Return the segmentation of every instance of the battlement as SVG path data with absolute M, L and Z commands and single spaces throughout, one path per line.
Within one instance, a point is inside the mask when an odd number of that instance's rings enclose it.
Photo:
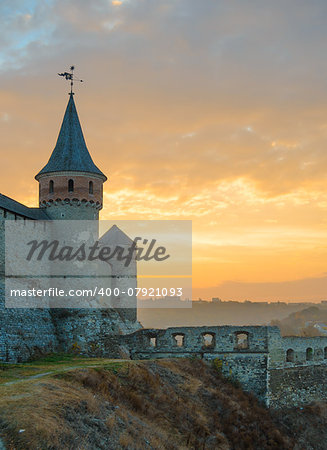
M 275 327 L 253 326 L 238 327 L 236 326 L 215 326 L 207 327 L 203 327 L 174 327 L 166 329 L 143 329 L 125 337 L 127 342 L 131 345 L 133 355 L 140 357 L 166 357 L 167 354 L 174 356 L 185 356 L 195 354 L 199 356 L 212 355 L 216 353 L 222 354 L 226 354 L 238 352 L 243 353 L 268 353 L 268 329 L 279 329 Z
M 214 326 L 204 327 L 173 327 L 166 329 L 142 329 L 123 338 L 130 347 L 132 356 L 141 359 L 152 358 L 198 356 L 202 358 L 212 359 L 215 355 L 254 354 L 260 353 L 269 355 L 269 365 L 276 367 L 290 367 L 294 365 L 307 365 L 327 363 L 327 337 L 281 337 L 279 327 L 269 326 Z
M 150 359 L 182 357 L 187 358 L 199 358 L 211 361 L 224 376 L 239 381 L 245 390 L 255 393 L 258 398 L 267 405 L 278 407 L 282 405 L 302 405 L 314 400 L 327 399 L 327 393 L 325 380 L 327 373 L 327 337 L 314 337 L 310 338 L 294 337 L 281 337 L 279 328 L 270 326 L 245 326 L 241 327 L 233 326 L 209 327 L 176 327 L 165 329 L 142 329 L 120 338 L 121 343 L 129 350 L 131 359 Z
M 286 367 L 290 367 L 292 365 L 304 365 L 319 364 L 323 362 L 327 364 L 327 337 L 318 336 L 316 337 L 286 337 L 282 338 L 283 349 L 285 354 L 285 358 L 284 362 Z

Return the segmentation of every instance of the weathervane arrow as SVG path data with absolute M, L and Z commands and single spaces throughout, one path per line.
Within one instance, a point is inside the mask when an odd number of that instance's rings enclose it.
M 73 85 L 74 81 L 84 82 L 83 81 L 83 80 L 75 78 L 74 76 L 74 72 L 75 66 L 71 66 L 70 69 L 71 72 L 68 72 L 58 73 L 58 75 L 64 77 L 66 80 L 70 80 L 71 90 L 70 95 L 74 95 L 73 89 Z

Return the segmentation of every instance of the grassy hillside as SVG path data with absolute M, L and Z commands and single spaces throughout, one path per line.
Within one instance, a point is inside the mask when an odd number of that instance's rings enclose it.
M 227 449 L 268 449 L 319 448 L 320 443 L 326 442 L 327 422 L 323 405 L 315 405 L 315 410 L 294 410 L 272 413 L 260 405 L 253 396 L 245 393 L 236 385 L 222 378 L 216 369 L 198 360 L 170 360 L 138 362 L 56 357 L 33 363 L 0 367 L 0 435 L 7 449 Z M 311 418 L 311 433 L 302 425 Z M 314 431 L 318 417 L 320 422 L 319 437 Z

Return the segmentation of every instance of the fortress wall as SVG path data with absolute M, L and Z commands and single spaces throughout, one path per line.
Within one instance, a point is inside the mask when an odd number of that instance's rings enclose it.
M 136 307 L 114 310 L 110 309 L 59 309 L 5 308 L 5 220 L 15 220 L 15 216 L 8 211 L 5 218 L 2 208 L 0 210 L 0 361 L 6 361 L 11 362 L 24 361 L 40 354 L 59 351 L 76 352 L 91 356 L 122 357 L 119 345 L 114 346 L 112 336 L 130 333 L 141 327 L 136 320 Z M 26 220 L 25 224 L 34 227 L 40 225 L 40 231 L 41 235 L 44 226 L 42 222 Z M 136 284 L 135 274 L 133 279 L 124 280 L 118 280 L 123 284 L 131 281 Z M 16 220 L 23 220 L 17 216 Z
M 183 354 L 209 352 L 229 353 L 236 351 L 245 353 L 249 351 L 253 353 L 258 352 L 268 352 L 268 329 L 279 329 L 276 327 L 254 326 L 213 326 L 209 327 L 205 326 L 203 327 L 171 327 L 167 329 L 144 329 L 140 330 L 126 338 L 131 346 L 134 353 L 157 354 L 164 353 Z M 176 339 L 183 335 L 183 341 L 182 345 L 178 345 Z M 213 338 L 209 346 L 205 338 L 211 335 Z M 242 336 L 247 337 L 243 343 L 239 341 L 238 336 Z
M 254 327 L 218 326 L 220 327 L 176 327 L 165 330 L 159 329 L 144 329 L 120 338 L 130 350 L 132 359 L 171 358 L 180 357 L 187 358 L 198 357 L 212 362 L 226 377 L 239 381 L 245 391 L 254 393 L 260 400 L 273 407 L 308 404 L 310 401 L 327 399 L 327 354 L 323 351 L 327 343 L 327 338 L 323 337 L 305 338 L 281 338 L 279 328 L 266 326 Z M 288 348 L 293 348 L 298 357 L 294 362 L 286 362 L 286 352 Z M 239 333 L 247 334 L 247 342 L 240 347 L 237 337 Z M 210 346 L 205 343 L 203 337 L 209 333 L 214 337 Z M 313 349 L 312 354 L 312 360 L 306 360 L 306 351 L 309 347 Z M 176 336 L 183 338 L 176 342 Z
M 0 208 L 0 361 L 14 362 L 25 361 L 35 356 L 49 352 L 57 351 L 57 340 L 49 309 L 5 308 L 5 220 L 15 220 L 15 215 L 7 211 L 6 218 L 4 216 L 4 211 Z M 21 217 L 17 216 L 16 220 L 23 220 Z
M 4 212 L 0 207 L 0 311 L 4 308 L 5 290 L 5 284 L 4 280 L 5 270 L 5 225 Z M 1 338 L 1 333 L 0 335 L 0 340 Z M 1 331 L 1 326 L 0 328 Z M 0 324 L 1 325 L 1 321 Z
M 237 381 L 240 383 L 245 391 L 251 392 L 257 396 L 260 401 L 267 404 L 267 364 L 268 358 L 266 353 L 250 353 L 244 353 L 204 354 L 203 358 L 209 361 L 212 361 L 217 368 L 221 367 L 222 374 L 227 378 Z
M 108 266 L 112 278 L 109 280 L 112 291 L 110 302 L 112 306 L 117 309 L 121 317 L 128 321 L 137 322 L 137 298 L 135 294 L 137 283 L 137 269 L 135 255 L 126 266 L 126 260 L 120 260 L 117 255 L 112 258 L 105 264 L 100 264 L 99 273 L 104 275 L 108 275 Z M 102 235 L 99 240 L 102 247 L 107 247 L 113 250 L 119 247 L 124 249 L 124 254 L 128 254 L 130 246 L 131 246 L 133 241 L 117 227 L 113 226 Z M 132 292 L 133 295 L 128 295 Z
M 101 334 L 104 330 L 100 319 L 99 310 L 89 309 L 60 309 L 62 308 L 52 310 L 52 317 L 56 329 L 60 350 L 64 352 L 76 352 L 84 355 L 99 356 L 102 350 L 101 341 Z
M 327 400 L 327 365 L 316 365 L 282 368 L 269 369 L 269 387 L 268 391 L 269 401 L 269 406 L 273 408 L 296 406 L 303 406 L 313 401 L 318 401 Z
M 283 345 L 283 339 L 281 336 L 279 327 L 273 327 L 269 326 L 271 327 L 267 327 L 267 333 L 269 360 L 269 366 L 275 365 L 275 366 L 279 365 L 283 365 L 285 362 L 285 351 Z
M 7 309 L 4 311 L 0 311 L 0 326 L 4 333 L 5 342 L 2 360 L 9 362 L 21 362 L 37 356 L 58 350 L 56 333 L 51 318 L 49 309 Z M 2 321 L 6 326 L 1 325 Z
M 224 376 L 239 381 L 245 390 L 254 393 L 262 402 L 267 402 L 268 344 L 267 338 L 269 329 L 275 327 L 244 327 L 225 326 L 221 327 L 173 327 L 166 330 L 143 329 L 120 339 L 129 347 L 132 359 L 139 359 L 187 357 L 196 357 L 211 361 L 217 369 L 221 371 Z M 247 341 L 238 342 L 238 334 L 247 336 Z M 210 334 L 213 339 L 210 344 L 204 338 Z
M 321 362 L 322 363 L 327 362 L 327 337 L 318 336 L 316 337 L 286 337 L 282 338 L 282 341 L 285 358 L 284 359 L 284 363 L 285 363 L 287 350 L 294 350 L 294 364 L 300 363 L 309 365 L 313 363 Z M 286 363 L 287 367 L 291 363 Z
M 133 332 L 140 326 L 136 323 L 127 321 L 125 316 L 121 317 L 118 311 L 111 309 L 103 309 L 80 308 L 76 309 L 53 309 L 51 312 L 53 321 L 56 331 L 60 350 L 66 352 L 75 352 L 92 357 L 113 357 L 111 358 L 123 357 L 119 353 L 119 343 L 113 349 L 113 336 L 118 336 Z
M 0 361 L 4 361 L 6 356 L 6 340 L 5 327 L 4 306 L 5 286 L 3 277 L 0 273 Z M 0 231 L 0 247 L 1 245 L 1 229 Z M 0 258 L 2 254 L 1 248 L 0 251 Z M 1 227 L 1 223 L 0 221 L 0 225 Z

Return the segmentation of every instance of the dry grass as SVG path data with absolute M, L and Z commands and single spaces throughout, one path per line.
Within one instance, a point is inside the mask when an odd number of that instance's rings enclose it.
M 282 432 L 291 434 L 296 440 L 297 445 L 296 450 L 308 448 L 318 450 L 326 450 L 327 434 L 327 403 L 321 402 L 316 402 L 302 408 L 293 408 L 274 411 L 273 414 L 275 420 Z
M 259 405 L 255 398 L 229 383 L 201 361 L 181 360 L 158 361 L 113 363 L 106 361 L 92 368 L 81 367 L 71 370 L 58 371 L 42 379 L 25 381 L 14 385 L 0 387 L 0 423 L 3 437 L 9 448 L 22 449 L 172 449 L 294 449 L 294 443 L 287 433 L 278 429 L 268 411 Z
M 24 392 L 24 387 L 20 385 L 19 393 L 16 391 L 15 395 L 9 395 L 15 388 L 5 390 L 6 394 L 1 396 L 0 403 L 0 411 L 1 428 L 9 438 L 9 442 L 14 443 L 16 448 L 40 448 L 47 445 L 51 442 L 54 448 L 60 448 L 62 438 L 61 434 L 68 436 L 72 434 L 69 423 L 64 420 L 64 413 L 65 408 L 77 408 L 84 401 L 86 410 L 91 414 L 97 414 L 99 411 L 99 406 L 91 393 L 84 390 L 78 386 L 72 386 L 68 383 L 62 381 L 52 380 L 43 382 L 28 383 Z M 29 447 L 24 446 L 28 443 Z
M 5 383 L 19 381 L 23 379 L 27 380 L 31 377 L 47 372 L 59 373 L 66 370 L 77 367 L 106 367 L 113 369 L 118 368 L 125 363 L 120 360 L 115 360 L 95 358 L 84 358 L 79 356 L 60 354 L 55 354 L 32 362 L 15 364 L 0 363 L 0 385 Z

